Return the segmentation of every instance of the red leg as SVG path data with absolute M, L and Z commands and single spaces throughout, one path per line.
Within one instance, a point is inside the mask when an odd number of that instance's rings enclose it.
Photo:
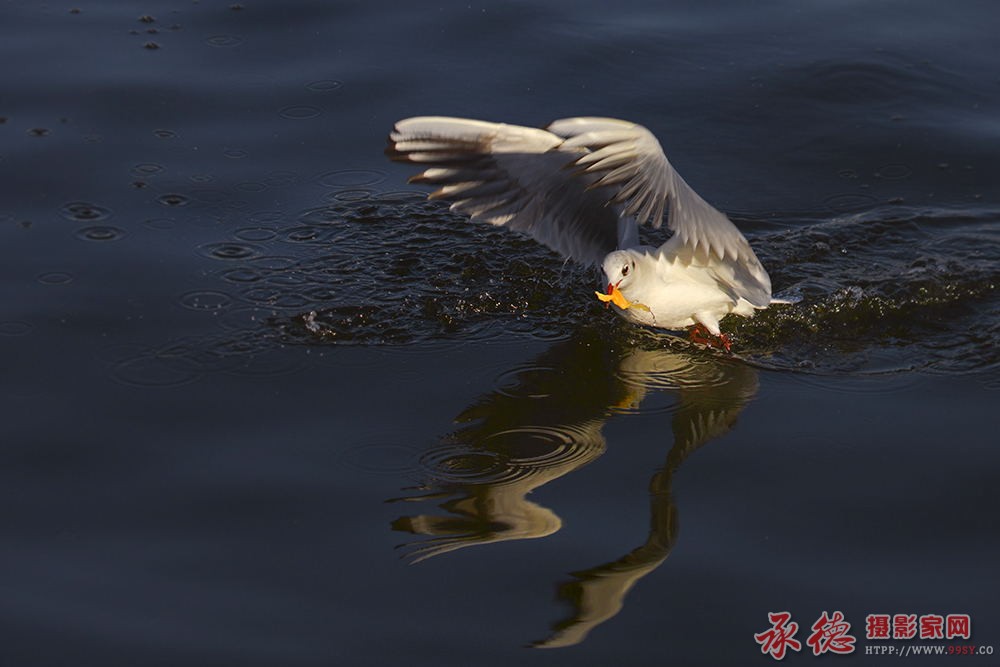
M 706 328 L 699 322 L 688 328 L 689 338 L 690 341 L 700 344 L 710 345 L 712 341 L 707 337 L 710 335 Z
M 731 352 L 732 341 L 726 334 L 721 333 L 717 336 L 711 334 L 701 323 L 697 323 L 689 328 L 689 340 L 696 343 L 701 344 Z

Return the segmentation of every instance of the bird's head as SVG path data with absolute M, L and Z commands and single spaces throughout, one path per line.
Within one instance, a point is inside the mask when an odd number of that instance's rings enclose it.
M 623 292 L 635 278 L 636 264 L 634 257 L 630 253 L 623 251 L 616 251 L 607 255 L 603 263 L 603 269 L 607 283 L 605 294 L 597 293 L 598 297 L 601 301 L 615 303 L 619 308 L 626 309 L 633 305 L 625 297 Z
M 636 265 L 635 258 L 629 253 L 625 251 L 614 251 L 606 256 L 603 263 L 603 269 L 607 282 L 607 294 L 611 294 L 614 289 L 625 291 L 630 283 L 634 280 L 636 272 Z

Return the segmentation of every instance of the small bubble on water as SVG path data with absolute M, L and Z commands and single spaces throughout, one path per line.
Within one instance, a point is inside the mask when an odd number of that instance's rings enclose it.
M 125 231 L 119 228 L 112 226 L 93 226 L 79 230 L 76 235 L 82 240 L 99 242 L 116 241 L 125 236 Z
M 882 166 L 877 169 L 875 173 L 875 177 L 887 180 L 899 180 L 908 178 L 912 173 L 912 169 L 907 165 L 899 163 L 891 163 Z
M 190 199 L 184 195 L 173 193 L 169 193 L 160 196 L 158 200 L 161 204 L 172 207 L 179 207 L 188 205 Z
M 64 218 L 75 221 L 96 221 L 105 219 L 111 216 L 111 210 L 88 202 L 76 201 L 78 202 L 69 202 L 61 207 L 60 212 Z
M 150 176 L 161 172 L 165 169 L 162 165 L 155 163 L 137 163 L 132 168 L 132 174 L 138 176 Z

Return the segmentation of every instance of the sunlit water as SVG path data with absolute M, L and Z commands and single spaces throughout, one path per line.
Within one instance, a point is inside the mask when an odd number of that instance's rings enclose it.
M 1000 644 L 996 586 L 998 337 L 1000 118 L 994 9 L 975 3 L 641 5 L 335 7 L 321 2 L 202 3 L 0 4 L 0 391 L 5 411 L 0 433 L 2 662 L 19 665 L 610 664 L 742 664 L 767 661 L 752 636 L 767 627 L 767 611 L 789 610 L 806 629 L 824 611 L 843 610 L 862 646 L 867 613 L 970 613 L 975 644 Z M 685 178 L 743 228 L 770 272 L 777 294 L 795 299 L 747 321 L 725 320 L 738 354 L 730 358 L 618 320 L 592 296 L 597 277 L 523 238 L 468 223 L 404 183 L 410 172 L 383 160 L 384 137 L 398 117 L 441 112 L 537 125 L 571 114 L 625 116 L 652 128 Z

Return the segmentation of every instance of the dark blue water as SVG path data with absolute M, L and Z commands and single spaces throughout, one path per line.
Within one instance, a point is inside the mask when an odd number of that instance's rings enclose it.
M 507 4 L 345 5 L 317 2 L 44 3 L 3 0 L 0 14 L 0 663 L 16 665 L 732 664 L 769 663 L 753 639 L 772 611 L 791 611 L 804 641 L 821 611 L 843 611 L 859 641 L 857 653 L 823 660 L 867 665 L 866 614 L 970 614 L 973 645 L 1000 645 L 997 427 L 1000 125 L 999 12 L 988 2 Z M 431 112 L 537 125 L 574 114 L 622 117 L 652 128 L 683 177 L 746 231 L 780 293 L 800 300 L 746 322 L 726 322 L 739 358 L 725 358 L 619 322 L 591 296 L 594 276 L 522 238 L 468 224 L 404 184 L 411 170 L 388 163 L 381 154 L 394 120 Z M 807 646 L 792 662 L 815 661 Z M 978 655 L 954 663 L 992 664 Z

